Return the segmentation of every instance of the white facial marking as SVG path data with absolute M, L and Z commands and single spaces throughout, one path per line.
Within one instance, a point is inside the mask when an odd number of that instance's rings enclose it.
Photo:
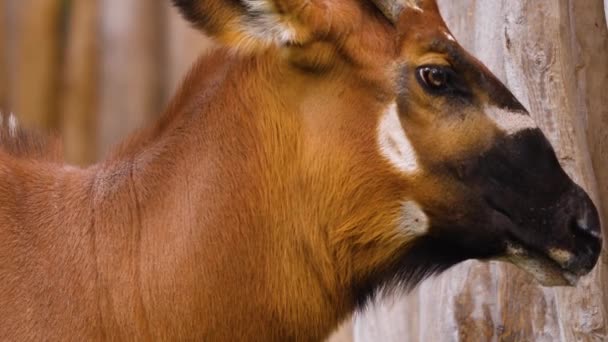
M 284 44 L 295 40 L 295 30 L 283 21 L 271 1 L 267 0 L 247 0 L 243 2 L 248 8 L 250 13 L 255 14 L 254 19 L 250 18 L 246 18 L 242 23 L 242 27 L 247 34 L 267 42 L 272 43 Z
M 549 249 L 548 253 L 550 257 L 561 265 L 566 265 L 573 258 L 573 254 L 571 252 L 564 250 L 556 248 L 552 248 L 550 249 Z
M 411 143 L 408 139 L 402 126 L 398 116 L 397 107 L 393 102 L 388 108 L 380 120 L 378 131 L 378 142 L 381 154 L 395 167 L 400 171 L 406 173 L 415 173 L 419 168 L 415 151 Z
M 427 216 L 415 201 L 407 201 L 402 204 L 401 211 L 401 215 L 399 221 L 399 231 L 403 233 L 409 237 L 413 236 L 414 237 L 421 236 L 427 233 L 429 228 L 429 220 Z
M 523 247 L 518 244 L 510 243 L 507 245 L 506 256 L 500 260 L 507 261 L 516 265 L 531 274 L 542 284 L 546 286 L 558 286 L 569 285 L 574 286 L 578 280 L 577 276 L 568 272 L 563 271 L 556 266 L 552 262 L 545 258 L 539 258 L 532 255 Z
M 537 128 L 537 126 L 532 117 L 527 114 L 508 110 L 493 106 L 487 106 L 484 111 L 487 115 L 497 126 L 500 129 L 508 135 L 516 133 L 522 130 Z

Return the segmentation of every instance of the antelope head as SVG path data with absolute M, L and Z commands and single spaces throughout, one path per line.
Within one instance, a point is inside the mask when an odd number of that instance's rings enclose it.
M 364 1 L 330 0 L 295 1 L 263 0 L 215 1 L 174 0 L 188 19 L 214 37 L 248 57 L 240 61 L 247 64 L 251 57 L 265 71 L 265 86 L 241 90 L 264 99 L 264 120 L 288 120 L 290 127 L 282 126 L 285 139 L 274 139 L 275 144 L 298 141 L 281 160 L 290 165 L 291 176 L 275 182 L 295 182 L 301 187 L 290 196 L 301 196 L 284 216 L 297 215 L 315 223 L 304 226 L 325 228 L 330 259 L 340 266 L 334 268 L 362 299 L 391 280 L 411 286 L 430 275 L 469 259 L 509 261 L 528 271 L 544 285 L 572 285 L 595 266 L 602 244 L 598 212 L 587 194 L 565 174 L 551 146 L 526 109 L 486 67 L 464 50 L 449 32 L 434 0 L 378 0 Z M 292 199 L 267 205 L 278 210 Z M 278 84 L 271 92 L 267 84 Z M 276 176 L 288 171 L 278 170 Z
M 412 248 L 429 267 L 441 269 L 465 259 L 496 259 L 509 261 L 529 272 L 544 285 L 574 285 L 579 277 L 589 272 L 597 261 L 602 243 L 598 213 L 588 195 L 566 175 L 544 134 L 535 124 L 528 111 L 484 65 L 469 54 L 457 43 L 446 26 L 434 1 L 378 1 L 378 6 L 397 27 L 400 51 L 397 60 L 395 104 L 384 114 L 379 133 L 381 150 L 387 160 L 407 178 L 415 179 L 411 198 L 424 214 L 429 226 Z M 393 126 L 401 129 L 396 133 Z

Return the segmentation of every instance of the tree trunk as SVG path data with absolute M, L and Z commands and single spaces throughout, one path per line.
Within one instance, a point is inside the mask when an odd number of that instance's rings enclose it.
M 100 2 L 101 26 L 101 43 L 104 47 L 101 52 L 100 101 L 98 148 L 103 152 L 140 126 L 162 113 L 164 103 L 163 84 L 166 71 L 165 62 L 165 22 L 163 16 L 163 0 L 146 1 L 104 0 Z
M 15 75 L 11 80 L 11 88 L 12 86 L 10 106 L 18 115 L 23 124 L 37 126 L 44 128 L 56 128 L 56 119 L 60 62 L 61 20 L 61 11 L 62 1 L 52 0 L 23 0 L 19 5 L 19 10 L 11 14 L 19 18 L 13 31 L 17 44 L 15 57 L 12 61 Z
M 577 1 L 573 0 L 522 1 L 500 0 L 440 0 L 440 6 L 450 28 L 463 45 L 483 61 L 514 93 L 530 111 L 557 150 L 561 162 L 569 174 L 590 193 L 598 207 L 603 208 L 603 222 L 608 222 L 606 206 L 601 200 L 608 201 L 608 98 L 605 93 L 608 86 L 608 42 L 602 0 Z M 511 266 L 495 263 L 468 262 L 435 279 L 427 281 L 409 295 L 379 303 L 355 320 L 355 341 L 604 341 L 608 340 L 606 307 L 607 261 L 604 253 L 599 265 L 591 275 L 582 280 L 577 288 L 544 288 L 535 283 L 530 276 Z
M 166 81 L 165 80 L 167 100 L 174 95 L 182 81 L 202 53 L 214 47 L 213 42 L 201 32 L 197 30 L 178 13 L 177 9 L 168 2 L 166 2 L 166 16 L 168 23 L 167 29 L 169 37 L 166 48 L 168 55 Z
M 0 23 L 5 23 L 0 26 L 0 114 L 2 114 L 3 110 L 6 110 L 8 93 L 7 90 L 8 78 L 7 74 L 8 60 L 8 46 L 7 42 L 8 34 L 6 29 L 7 17 L 7 2 L 0 2 Z
M 64 63 L 64 70 L 61 94 L 61 105 L 62 131 L 64 135 L 64 146 L 66 158 L 70 163 L 85 164 L 94 160 L 96 156 L 95 141 L 96 134 L 95 130 L 97 103 L 97 73 L 98 69 L 97 48 L 97 0 L 79 0 L 71 2 L 70 13 L 68 25 L 67 46 Z
M 605 16 L 607 26 L 608 24 L 608 0 L 604 0 Z

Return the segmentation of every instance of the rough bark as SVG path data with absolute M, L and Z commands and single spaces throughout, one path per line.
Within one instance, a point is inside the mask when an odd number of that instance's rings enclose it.
M 575 64 L 576 100 L 576 117 L 579 121 L 579 139 L 586 141 L 589 151 L 596 182 L 597 192 L 596 201 L 602 214 L 604 227 L 605 238 L 608 237 L 606 227 L 608 221 L 608 100 L 606 89 L 608 85 L 608 32 L 604 14 L 601 1 L 577 2 L 570 3 L 572 27 L 571 34 L 571 47 Z M 604 291 L 608 291 L 608 266 L 602 269 L 601 279 L 604 286 Z M 604 311 L 608 312 L 608 295 L 604 294 Z M 604 265 L 608 264 L 608 256 L 604 254 L 602 260 Z M 608 5 L 604 8 L 608 10 Z
M 64 71 L 61 93 L 61 112 L 62 120 L 61 129 L 63 133 L 66 158 L 70 163 L 85 164 L 94 160 L 96 151 L 95 146 L 96 95 L 97 89 L 97 27 L 97 0 L 80 0 L 71 2 L 69 15 L 67 42 L 67 49 L 64 62 Z
M 449 26 L 464 46 L 480 58 L 507 84 L 530 111 L 556 148 L 561 162 L 569 174 L 589 191 L 598 206 L 607 200 L 608 169 L 607 138 L 608 116 L 605 90 L 608 85 L 608 49 L 601 0 L 578 1 L 570 0 L 532 1 L 465 0 L 457 2 L 441 0 L 440 4 Z M 355 325 L 355 341 L 608 341 L 606 325 L 606 260 L 605 252 L 601 262 L 591 276 L 586 277 L 576 289 L 554 289 L 540 287 L 526 274 L 513 267 L 495 263 L 466 263 L 439 277 L 426 282 L 408 296 L 377 304 L 364 315 L 357 317 Z M 604 208 L 604 223 L 608 221 Z
M 100 2 L 101 30 L 101 43 L 103 47 L 101 51 L 100 100 L 98 147 L 101 153 L 123 138 L 135 128 L 141 126 L 151 118 L 161 113 L 163 101 L 163 82 L 166 74 L 164 48 L 165 30 L 163 16 L 163 1 L 141 1 L 105 0 Z

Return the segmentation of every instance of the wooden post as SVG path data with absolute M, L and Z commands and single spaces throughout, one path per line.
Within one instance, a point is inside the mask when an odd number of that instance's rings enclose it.
M 148 1 L 102 0 L 100 4 L 101 29 L 100 42 L 104 46 L 101 50 L 100 93 L 100 101 L 98 147 L 102 153 L 133 131 L 134 128 L 142 126 L 152 118 L 162 113 L 164 101 L 163 84 L 166 73 L 165 54 L 164 46 L 165 40 L 165 22 L 163 18 L 163 1 Z
M 12 60 L 13 76 L 11 80 L 11 109 L 16 112 L 23 124 L 37 126 L 44 128 L 56 128 L 56 120 L 60 63 L 60 43 L 61 39 L 60 26 L 62 1 L 52 0 L 25 0 L 13 3 L 13 7 L 18 5 L 18 11 L 11 13 L 18 17 L 14 30 L 17 51 Z
M 95 129 L 95 122 L 97 115 L 97 86 L 98 80 L 97 76 L 98 68 L 97 29 L 98 25 L 97 14 L 97 0 L 79 0 L 71 2 L 69 13 L 67 36 L 67 50 L 65 54 L 64 69 L 61 92 L 61 130 L 63 134 L 66 159 L 72 163 L 85 164 L 94 160 L 96 156 L 95 141 L 96 134 Z
M 5 24 L 0 25 L 0 112 L 8 110 L 7 105 L 7 98 L 8 94 L 7 91 L 8 79 L 7 75 L 8 61 L 8 45 L 7 41 L 8 35 L 6 27 L 7 25 L 7 3 L 3 2 L 0 2 L 0 22 Z
M 557 150 L 560 161 L 569 174 L 590 193 L 599 208 L 603 208 L 603 222 L 608 222 L 606 203 L 600 201 L 608 201 L 608 98 L 605 93 L 608 88 L 608 35 L 604 17 L 602 0 L 577 1 L 573 0 L 499 0 L 440 0 L 440 6 L 452 31 L 465 47 L 481 59 L 514 93 L 530 111 Z M 514 267 L 496 263 L 468 262 L 435 279 L 426 282 L 410 295 L 379 304 L 355 320 L 355 341 L 603 341 L 608 339 L 605 291 L 607 287 L 605 256 L 594 272 L 583 280 L 577 288 L 542 288 L 528 275 Z
M 166 49 L 168 54 L 166 81 L 165 79 L 167 101 L 174 95 L 186 75 L 200 56 L 206 51 L 214 47 L 213 42 L 200 31 L 193 28 L 190 23 L 180 16 L 176 8 L 167 1 L 166 4 L 167 36 L 168 36 Z

